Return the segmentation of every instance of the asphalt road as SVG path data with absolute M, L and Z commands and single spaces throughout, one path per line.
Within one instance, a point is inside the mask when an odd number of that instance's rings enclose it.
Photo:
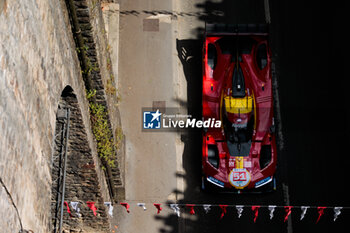
M 349 125 L 347 121 L 349 117 L 345 80 L 345 18 L 344 7 L 334 2 L 330 4 L 306 1 L 234 1 L 230 0 L 204 1 L 166 1 L 156 0 L 132 1 L 120 0 L 121 13 L 119 79 L 122 96 L 121 111 L 123 130 L 126 136 L 126 199 L 133 207 L 128 215 L 119 205 L 115 210 L 118 221 L 118 232 L 129 233 L 148 232 L 189 232 L 193 233 L 216 232 L 266 232 L 270 233 L 297 232 L 347 232 L 347 221 L 350 216 L 350 210 L 343 210 L 337 221 L 333 223 L 333 210 L 327 209 L 319 223 L 315 224 L 318 212 L 314 209 L 309 210 L 304 220 L 300 221 L 300 209 L 294 208 L 287 222 L 283 222 L 284 209 L 276 209 L 274 218 L 270 221 L 266 207 L 261 209 L 256 224 L 250 209 L 246 208 L 239 220 L 235 208 L 230 208 L 223 219 L 219 218 L 221 211 L 217 206 L 207 214 L 200 208 L 196 208 L 196 216 L 190 216 L 187 209 L 183 209 L 180 219 L 166 206 L 160 215 L 156 215 L 152 202 L 203 203 L 240 205 L 350 206 L 346 188 L 350 177 L 347 171 L 348 163 Z M 184 107 L 191 115 L 200 118 L 201 100 L 201 57 L 202 35 L 205 21 L 233 23 L 270 23 L 273 60 L 275 67 L 276 92 L 278 97 L 276 104 L 276 114 L 282 116 L 278 122 L 279 142 L 277 181 L 277 191 L 269 194 L 253 195 L 212 194 L 200 192 L 201 158 L 201 131 L 191 131 L 180 133 L 147 133 L 141 131 L 141 107 L 152 107 L 155 101 L 165 101 L 166 107 Z M 144 202 L 148 207 L 147 212 L 135 206 L 137 202 Z M 158 28 L 156 21 L 147 21 L 147 19 L 158 19 Z
M 157 232 L 165 224 L 154 220 L 154 211 L 149 210 L 145 212 L 139 207 L 134 208 L 139 201 L 149 205 L 156 202 L 164 203 L 168 200 L 176 200 L 176 195 L 173 191 L 177 186 L 177 180 L 175 176 L 177 169 L 177 154 L 181 152 L 181 142 L 180 135 L 164 133 L 142 133 L 142 108 L 156 106 L 177 107 L 176 94 L 178 90 L 176 57 L 174 34 L 175 29 L 170 15 L 153 13 L 158 10 L 172 12 L 173 8 L 172 1 L 152 0 L 142 0 L 138 1 L 120 1 L 120 42 L 119 65 L 119 86 L 121 97 L 120 111 L 123 131 L 125 135 L 125 199 L 131 206 L 131 214 L 127 214 L 121 206 L 115 207 L 118 228 L 117 232 L 129 233 L 144 232 Z

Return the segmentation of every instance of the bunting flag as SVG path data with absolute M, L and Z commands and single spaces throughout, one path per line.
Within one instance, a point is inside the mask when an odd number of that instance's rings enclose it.
M 226 209 L 228 205 L 219 205 L 220 209 L 221 207 L 222 212 L 220 218 L 221 220 L 227 212 L 227 210 Z
M 318 217 L 316 223 L 317 224 L 318 223 L 321 217 L 324 213 L 324 210 L 327 208 L 325 207 L 317 207 L 318 213 Z
M 112 218 L 113 216 L 113 208 L 114 208 L 111 202 L 104 202 L 104 204 L 108 209 L 108 213 Z
M 337 221 L 336 220 L 341 213 L 341 209 L 344 207 L 334 207 L 334 217 L 333 221 Z
M 73 209 L 76 213 L 78 217 L 81 217 L 79 205 L 79 202 L 70 202 L 70 204 Z
M 274 217 L 274 213 L 276 206 L 277 205 L 269 205 L 268 208 L 270 212 L 269 211 L 270 220 Z
M 125 202 L 126 203 L 120 203 L 120 205 L 124 206 L 126 209 L 127 213 L 130 213 L 130 209 L 129 211 L 130 205 L 129 204 Z
M 72 215 L 67 201 L 64 201 L 64 205 L 66 206 L 67 210 L 68 214 L 69 212 L 70 217 L 72 217 Z
M 145 212 L 147 209 L 145 203 L 137 203 L 137 206 L 142 207 Z
M 258 216 L 258 213 L 260 206 L 253 206 L 251 207 L 254 214 L 254 223 L 255 223 Z
M 179 204 L 170 204 L 170 208 L 174 211 L 177 216 L 180 217 L 180 209 L 178 205 Z
M 210 204 L 209 204 L 204 204 L 203 207 L 206 214 L 208 214 L 209 210 L 210 212 L 211 206 Z
M 285 213 L 284 222 L 286 222 L 287 221 L 289 216 L 291 213 L 292 206 L 285 206 L 284 209 L 285 209 Z
M 96 214 L 97 208 L 95 206 L 95 202 L 93 202 L 87 201 L 86 203 L 89 208 L 93 211 L 94 216 L 96 216 L 97 212 Z
M 301 211 L 301 215 L 300 220 L 303 220 L 305 216 L 308 209 L 309 208 L 311 207 L 309 206 L 302 206 L 300 207 L 302 212 Z
M 192 204 L 186 204 L 186 207 L 190 208 L 190 214 L 193 215 L 195 214 L 194 207 L 196 205 Z
M 237 212 L 238 216 L 238 218 L 240 218 L 243 212 L 243 210 L 244 206 L 242 205 L 236 205 Z
M 161 205 L 160 207 L 161 204 L 156 203 L 152 204 L 157 208 L 157 214 L 159 214 L 162 209 Z

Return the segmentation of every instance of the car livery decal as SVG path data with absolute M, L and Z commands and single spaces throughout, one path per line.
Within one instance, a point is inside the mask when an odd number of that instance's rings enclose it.
M 239 169 L 243 169 L 244 167 L 244 160 L 242 156 L 237 156 L 236 158 L 235 156 L 236 164 L 236 168 Z
M 237 189 L 242 189 L 248 185 L 250 183 L 251 177 L 250 173 L 244 168 L 233 168 L 229 174 L 229 181 L 231 185 Z

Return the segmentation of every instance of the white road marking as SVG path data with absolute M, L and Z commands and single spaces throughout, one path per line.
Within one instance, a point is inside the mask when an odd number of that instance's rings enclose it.
M 269 0 L 264 0 L 264 5 L 265 15 L 265 19 L 266 23 L 270 24 L 271 23 L 270 10 L 269 4 Z

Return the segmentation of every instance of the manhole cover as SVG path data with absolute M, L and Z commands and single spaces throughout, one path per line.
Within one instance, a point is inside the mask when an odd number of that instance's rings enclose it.
M 143 31 L 159 31 L 159 19 L 143 19 Z

